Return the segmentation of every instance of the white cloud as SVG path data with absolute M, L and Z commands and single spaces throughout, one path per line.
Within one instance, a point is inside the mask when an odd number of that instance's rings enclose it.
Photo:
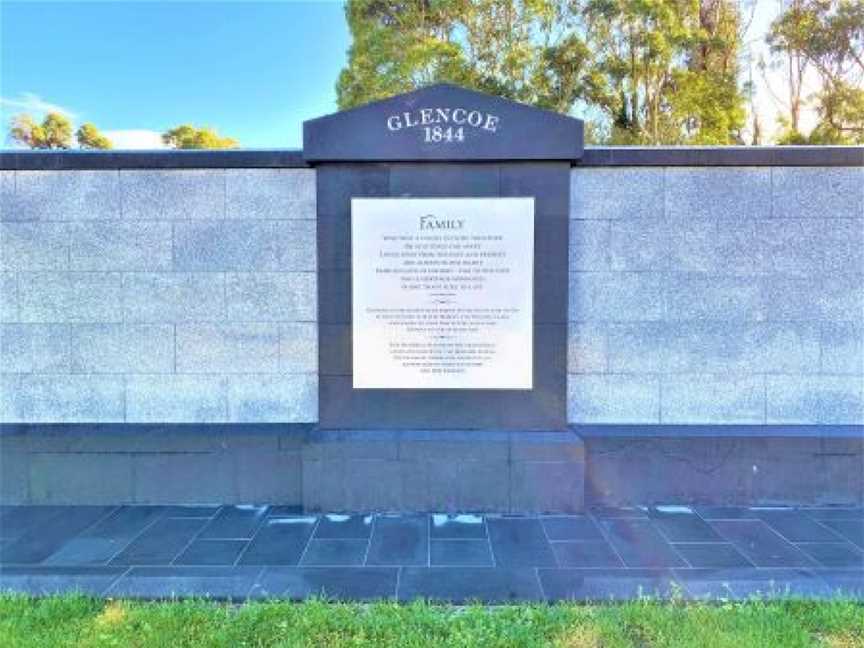
M 16 97 L 0 97 L 0 109 L 4 113 L 8 111 L 13 112 L 26 112 L 34 115 L 40 117 L 49 112 L 57 112 L 73 120 L 78 116 L 75 112 L 63 106 L 45 100 L 36 94 L 29 92 L 22 92 Z
M 115 149 L 161 149 L 168 148 L 162 141 L 160 132 L 146 129 L 128 129 L 124 130 L 111 130 L 103 131 L 103 134 L 111 140 L 112 144 Z

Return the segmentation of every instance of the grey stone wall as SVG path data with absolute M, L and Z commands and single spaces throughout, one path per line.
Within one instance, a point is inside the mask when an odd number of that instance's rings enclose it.
M 309 422 L 317 420 L 317 368 L 316 195 L 313 169 L 124 169 L 60 171 L 0 170 L 0 422 Z
M 864 422 L 864 350 L 864 167 L 627 167 L 623 168 L 576 168 L 571 172 L 570 275 L 568 386 L 569 423 L 704 424 L 835 424 Z

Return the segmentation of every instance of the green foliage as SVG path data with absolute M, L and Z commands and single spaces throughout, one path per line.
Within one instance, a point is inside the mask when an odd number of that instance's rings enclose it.
M 796 57 L 815 71 L 821 82 L 820 90 L 808 98 L 815 107 L 820 122 L 807 137 L 796 130 L 794 119 L 785 119 L 785 129 L 779 143 L 840 144 L 864 144 L 864 3 L 860 0 L 792 0 L 771 26 L 768 41 L 774 51 L 791 58 Z
M 8 595 L 0 596 L 0 645 L 10 648 L 172 647 L 299 646 L 338 648 L 343 646 L 385 648 L 488 646 L 520 648 L 546 647 L 573 648 L 607 647 L 698 648 L 715 647 L 748 648 L 864 645 L 864 610 L 860 604 L 844 601 L 753 600 L 748 602 L 688 603 L 678 599 L 664 603 L 645 599 L 621 604 L 593 605 L 514 605 L 489 608 L 477 605 L 459 608 L 416 602 L 404 605 L 388 602 L 365 605 L 317 601 L 248 603 L 238 607 L 201 601 L 152 602 L 106 601 L 77 596 L 36 599 Z
M 89 122 L 81 125 L 77 130 L 75 134 L 76 139 L 80 148 L 85 149 L 110 149 L 113 147 L 111 141 L 97 129 L 95 125 Z
M 13 140 L 32 149 L 67 149 L 71 147 L 72 139 L 72 127 L 70 122 L 63 114 L 52 112 L 46 115 L 42 122 L 38 124 L 29 114 L 21 114 L 13 117 L 10 129 L 10 135 Z
M 196 127 L 187 123 L 166 131 L 162 135 L 162 139 L 165 144 L 176 149 L 226 149 L 238 147 L 238 142 L 232 138 L 220 136 L 214 129 L 207 127 Z
M 336 87 L 341 110 L 444 80 L 567 114 L 580 104 L 603 116 L 591 131 L 614 143 L 735 143 L 745 118 L 742 94 L 736 83 L 740 17 L 734 0 L 347 0 L 346 15 L 353 40 L 347 66 L 342 70 Z

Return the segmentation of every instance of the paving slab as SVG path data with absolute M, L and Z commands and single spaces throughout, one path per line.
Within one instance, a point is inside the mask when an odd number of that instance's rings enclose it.
M 546 598 L 551 601 L 565 600 L 592 601 L 626 600 L 640 597 L 669 598 L 674 590 L 674 579 L 670 570 L 632 569 L 539 569 L 538 573 Z
M 619 568 L 625 566 L 618 555 L 606 541 L 575 542 L 563 541 L 551 543 L 558 565 L 567 568 Z
M 486 518 L 495 562 L 500 567 L 552 567 L 556 566 L 555 558 L 540 520 L 536 518 L 500 517 L 502 518 Z
M 129 543 L 163 516 L 165 508 L 157 506 L 123 506 L 93 526 L 71 539 L 45 560 L 45 564 L 72 565 L 105 564 L 127 547 Z
M 189 518 L 161 518 L 148 528 L 121 552 L 111 560 L 110 565 L 169 565 L 190 543 L 200 531 L 206 523 L 205 519 Z
M 686 561 L 692 568 L 751 568 L 755 566 L 730 543 L 710 542 L 712 543 L 674 543 L 674 548 Z
M 864 550 L 864 520 L 850 519 L 841 519 L 835 520 L 833 519 L 823 520 L 823 524 L 847 540 L 851 542 L 859 548 Z
M 245 551 L 239 558 L 238 565 L 297 565 L 314 531 L 318 519 L 313 516 L 274 518 L 266 519 Z
M 205 539 L 236 539 L 251 538 L 267 515 L 267 506 L 227 506 L 222 508 L 212 521 L 206 527 L 200 536 Z
M 370 515 L 349 515 L 329 514 L 322 516 L 315 532 L 315 539 L 368 539 L 372 531 L 372 524 L 374 517 Z
M 494 563 L 489 542 L 486 538 L 478 540 L 464 539 L 432 539 L 430 546 L 430 566 L 459 566 L 492 567 Z
M 115 507 L 101 506 L 75 506 L 28 526 L 28 530 L 13 541 L 0 548 L 0 561 L 7 563 L 30 564 L 40 563 L 60 549 L 68 541 L 112 512 Z
M 407 567 L 402 569 L 399 582 L 398 597 L 399 601 L 409 601 L 420 598 L 456 604 L 465 604 L 477 601 L 492 603 L 535 602 L 544 600 L 535 569 L 525 568 L 491 568 L 439 567 L 421 568 Z
M 802 552 L 771 529 L 761 520 L 726 520 L 722 521 L 712 521 L 712 525 L 722 537 L 730 542 L 757 567 L 812 567 L 816 566 L 814 562 Z
M 793 569 L 679 569 L 674 571 L 675 577 L 691 597 L 702 599 L 745 599 L 753 597 L 770 598 L 824 598 L 830 596 L 830 587 L 812 571 Z
M 301 559 L 301 566 L 360 566 L 364 565 L 369 546 L 369 541 L 364 539 L 346 539 L 342 538 L 332 539 L 321 539 L 313 538 L 309 543 Z
M 864 569 L 864 554 L 850 543 L 844 542 L 831 542 L 827 543 L 800 543 L 795 546 L 806 554 L 822 567 L 831 568 L 853 568 Z
M 89 566 L 71 567 L 27 565 L 29 566 L 5 566 L 0 569 L 0 591 L 21 593 L 36 596 L 43 596 L 76 592 L 97 596 L 104 595 L 110 586 L 126 571 L 126 567 Z
M 680 567 L 687 566 L 684 561 L 654 527 L 648 519 L 634 519 L 620 518 L 601 520 L 601 525 L 610 543 L 624 562 L 626 566 L 636 568 L 657 568 Z
M 371 567 L 348 567 L 344 568 L 304 567 L 295 568 L 281 567 L 267 567 L 252 592 L 252 598 L 283 598 L 298 600 L 310 597 L 322 597 L 330 599 L 365 601 L 396 598 L 397 568 Z
M 591 517 L 584 516 L 543 516 L 541 521 L 549 541 L 602 541 L 603 537 L 595 522 Z
M 218 540 L 200 539 L 194 541 L 172 562 L 176 565 L 208 565 L 221 566 L 233 565 L 243 550 L 248 544 L 248 540 Z
M 842 539 L 836 532 L 799 510 L 756 510 L 757 517 L 767 523 L 770 527 L 792 543 L 809 543 L 834 542 Z
M 134 567 L 116 581 L 107 592 L 107 596 L 116 597 L 150 599 L 156 600 L 176 598 L 198 597 L 239 602 L 247 598 L 262 569 L 254 567 L 202 566 L 167 566 L 165 567 Z
M 478 515 L 458 515 L 436 514 L 431 517 L 430 533 L 432 539 L 476 539 L 487 538 L 487 532 L 483 517 Z
M 652 507 L 649 511 L 649 516 L 654 525 L 667 540 L 674 543 L 683 542 L 716 542 L 721 540 L 715 530 L 692 510 L 687 507 Z
M 378 516 L 375 521 L 366 565 L 375 566 L 413 566 L 428 565 L 429 524 L 426 516 Z

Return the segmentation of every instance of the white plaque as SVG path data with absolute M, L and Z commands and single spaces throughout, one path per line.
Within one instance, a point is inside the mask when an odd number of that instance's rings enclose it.
M 352 200 L 353 387 L 361 389 L 532 389 L 534 209 L 533 198 L 462 198 L 444 199 L 356 198 Z

